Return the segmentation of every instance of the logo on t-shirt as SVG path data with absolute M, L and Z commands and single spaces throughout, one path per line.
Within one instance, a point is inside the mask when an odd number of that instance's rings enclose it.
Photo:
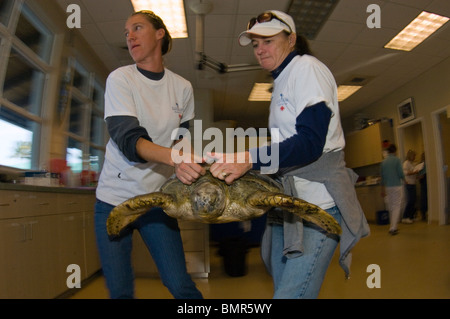
M 184 111 L 184 107 L 179 105 L 178 103 L 175 103 L 175 106 L 172 106 L 172 110 L 176 113 L 178 114 L 179 118 L 182 118 L 182 115 Z
M 283 95 L 284 94 L 280 94 L 280 98 L 277 102 L 280 110 L 283 111 L 285 110 L 288 102 Z

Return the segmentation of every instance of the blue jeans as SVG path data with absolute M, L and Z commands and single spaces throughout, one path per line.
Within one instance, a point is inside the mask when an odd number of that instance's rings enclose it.
M 283 253 L 284 241 L 282 224 L 273 224 L 272 231 L 271 264 L 274 287 L 274 299 L 278 299 L 317 298 L 327 270 L 339 240 L 338 236 L 327 234 L 315 225 L 304 222 L 303 233 L 303 255 L 296 258 L 286 258 Z M 335 207 L 325 210 L 336 219 L 340 224 L 341 218 L 339 208 Z
M 414 218 L 414 217 L 416 209 L 415 207 L 417 194 L 416 193 L 416 186 L 414 183 L 413 185 L 409 184 L 405 184 L 406 193 L 407 195 L 406 200 L 406 204 L 405 209 L 403 214 L 403 218 L 415 219 Z
M 187 272 L 185 258 L 177 220 L 166 215 L 161 208 L 153 208 L 151 213 L 147 213 L 136 220 L 135 227 L 139 232 L 150 252 L 158 269 L 162 282 L 175 298 L 192 299 L 201 299 L 202 295 Z M 95 206 L 95 224 L 96 236 L 103 272 L 111 298 L 134 298 L 134 275 L 131 258 L 132 242 L 132 230 L 117 240 L 110 240 L 106 230 L 106 221 L 113 206 L 97 199 Z

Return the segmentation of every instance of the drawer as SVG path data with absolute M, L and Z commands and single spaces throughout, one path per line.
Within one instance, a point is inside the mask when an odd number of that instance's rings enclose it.
M 55 194 L 42 192 L 12 191 L 4 190 L 1 191 L 0 204 L 0 219 L 22 217 L 56 214 L 58 213 L 58 209 L 57 200 Z
M 78 194 L 58 194 L 58 205 L 60 213 L 88 212 L 94 212 L 95 197 L 94 195 Z

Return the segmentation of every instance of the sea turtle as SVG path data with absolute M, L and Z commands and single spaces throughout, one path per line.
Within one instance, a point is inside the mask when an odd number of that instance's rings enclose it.
M 295 197 L 284 195 L 282 186 L 267 175 L 263 175 L 250 171 L 230 185 L 221 180 L 216 178 L 207 170 L 206 174 L 190 185 L 183 184 L 175 175 L 162 186 L 160 191 L 136 196 L 123 202 L 113 209 L 107 221 L 107 230 L 110 238 L 120 237 L 122 232 L 140 216 L 148 212 L 152 207 L 161 207 L 169 216 L 179 219 L 195 221 L 206 223 L 223 223 L 248 220 L 261 216 L 271 208 L 277 207 L 295 214 L 305 220 L 313 223 L 328 232 L 334 234 L 340 234 L 341 230 L 340 226 L 333 217 L 317 206 Z

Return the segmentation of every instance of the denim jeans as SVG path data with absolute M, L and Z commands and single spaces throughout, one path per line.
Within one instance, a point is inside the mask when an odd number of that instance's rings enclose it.
M 406 195 L 407 193 L 406 200 L 406 206 L 404 210 L 403 217 L 404 218 L 414 219 L 415 212 L 416 210 L 415 206 L 417 194 L 416 193 L 416 185 L 406 184 L 405 183 Z
M 201 299 L 202 295 L 187 272 L 183 247 L 177 220 L 168 216 L 159 208 L 154 208 L 150 212 L 137 219 L 134 228 L 139 232 L 150 252 L 159 272 L 162 282 L 175 298 L 192 299 Z M 113 206 L 98 200 L 95 205 L 95 224 L 96 236 L 103 272 L 111 298 L 134 298 L 134 275 L 131 258 L 132 244 L 132 230 L 117 240 L 110 240 L 106 230 L 106 221 Z
M 317 298 L 327 270 L 339 240 L 338 236 L 327 234 L 316 226 L 312 224 L 304 222 L 303 229 L 303 246 L 304 250 L 302 256 L 288 259 L 283 254 L 284 241 L 283 238 L 283 224 L 273 224 L 272 231 L 271 264 L 274 287 L 274 299 L 278 299 Z M 325 210 L 336 219 L 340 224 L 341 218 L 339 208 L 335 207 Z

